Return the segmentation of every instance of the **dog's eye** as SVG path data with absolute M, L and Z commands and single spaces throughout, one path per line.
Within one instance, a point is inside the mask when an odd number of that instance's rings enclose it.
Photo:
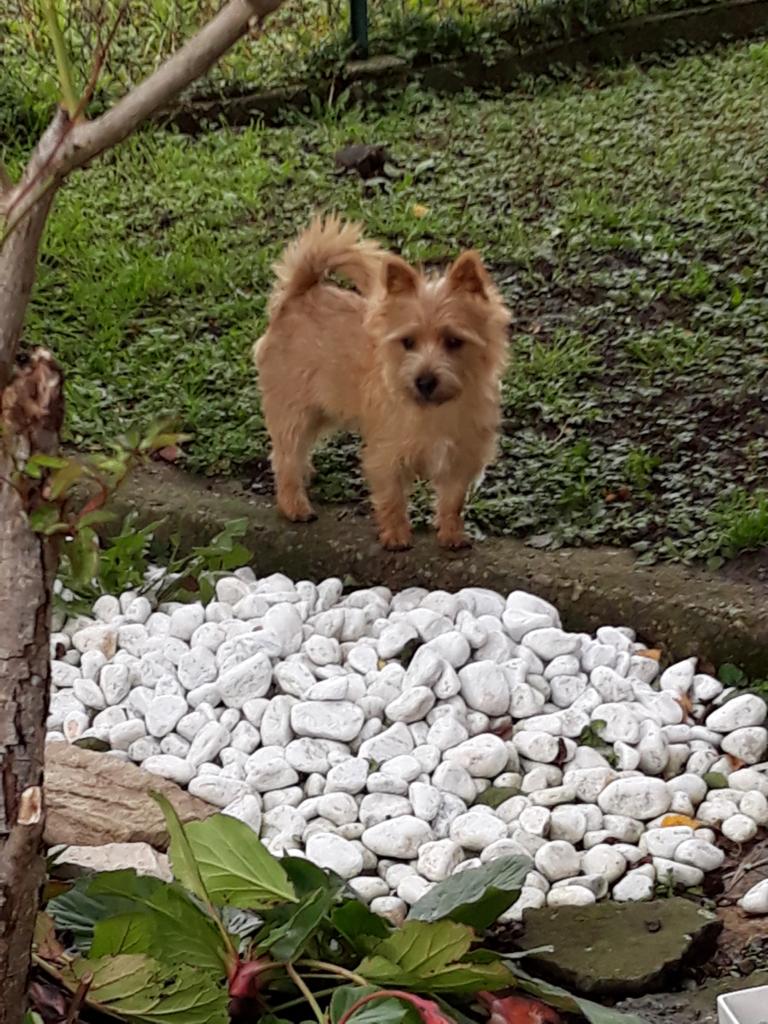
M 464 344 L 464 339 L 454 336 L 450 336 L 446 338 L 444 343 L 447 350 L 452 351 L 460 349 Z
M 415 340 L 411 337 L 408 336 L 401 339 L 401 342 L 405 350 L 409 351 L 415 349 Z

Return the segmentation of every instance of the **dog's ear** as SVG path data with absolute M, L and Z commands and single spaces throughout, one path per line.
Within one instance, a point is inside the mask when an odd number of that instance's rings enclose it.
M 387 293 L 391 295 L 398 294 L 405 294 L 415 292 L 418 281 L 418 274 L 406 261 L 396 256 L 391 256 L 386 260 L 384 281 Z
M 471 250 L 461 254 L 452 265 L 448 273 L 448 282 L 451 289 L 455 291 L 462 291 L 477 295 L 482 298 L 486 298 L 489 278 L 478 252 Z

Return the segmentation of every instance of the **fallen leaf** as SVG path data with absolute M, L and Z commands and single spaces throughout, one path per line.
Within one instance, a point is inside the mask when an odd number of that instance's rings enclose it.
M 562 1024 L 562 1018 L 556 1010 L 539 1000 L 532 997 L 513 995 L 501 998 L 495 998 L 488 993 L 479 993 L 479 1001 L 489 1012 L 489 1024 Z
M 416 203 L 411 207 L 411 211 L 412 215 L 418 219 L 422 219 L 427 216 L 430 211 L 428 207 L 422 204 Z
M 691 696 L 687 694 L 681 694 L 675 698 L 682 709 L 685 717 L 690 717 L 693 711 L 694 705 Z
M 661 822 L 661 827 L 664 828 L 678 826 L 687 826 L 695 829 L 701 827 L 701 823 L 694 818 L 684 814 L 669 814 L 664 816 Z
M 154 457 L 158 460 L 173 464 L 178 461 L 182 454 L 182 450 L 177 445 L 171 445 L 158 450 L 154 453 Z
M 660 661 L 663 652 L 659 649 L 642 649 L 634 652 L 636 655 L 656 661 Z

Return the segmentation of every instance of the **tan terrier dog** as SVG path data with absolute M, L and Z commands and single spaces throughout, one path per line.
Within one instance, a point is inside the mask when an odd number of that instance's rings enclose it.
M 476 252 L 464 252 L 442 276 L 427 276 L 360 235 L 360 227 L 331 217 L 317 220 L 287 248 L 275 267 L 277 282 L 269 302 L 269 327 L 254 347 L 254 358 L 259 371 L 265 421 L 271 437 L 278 507 L 290 521 L 307 521 L 315 516 L 305 488 L 311 472 L 311 451 L 319 436 L 339 428 L 357 430 L 363 435 L 363 468 L 369 484 L 381 543 L 391 551 L 411 546 L 407 496 L 415 477 L 429 480 L 436 491 L 438 541 L 452 550 L 470 545 L 462 520 L 466 494 L 494 456 L 500 415 L 500 382 L 505 364 L 510 315 Z M 330 272 L 347 277 L 359 291 L 344 290 L 326 279 Z

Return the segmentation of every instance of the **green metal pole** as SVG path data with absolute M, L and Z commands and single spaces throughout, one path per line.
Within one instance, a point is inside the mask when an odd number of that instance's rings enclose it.
M 350 18 L 351 34 L 356 56 L 366 59 L 369 53 L 368 32 L 368 21 L 367 0 L 350 0 Z

